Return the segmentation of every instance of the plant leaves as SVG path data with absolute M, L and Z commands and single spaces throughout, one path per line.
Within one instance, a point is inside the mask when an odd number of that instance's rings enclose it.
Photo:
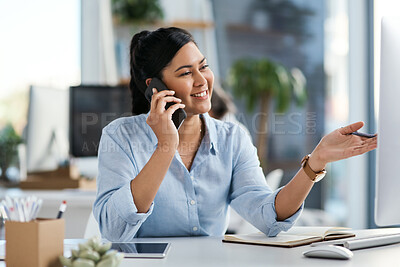
M 269 92 L 276 103 L 276 110 L 279 112 L 283 112 L 288 109 L 293 97 L 297 104 L 302 106 L 305 102 L 307 97 L 305 88 L 306 84 L 306 79 L 300 70 L 296 68 L 289 71 L 284 67 L 266 58 L 257 59 L 249 58 L 242 58 L 233 63 L 228 76 L 228 84 L 232 87 L 234 95 L 245 100 L 246 106 L 248 111 L 253 111 L 259 100 L 261 95 L 265 92 Z

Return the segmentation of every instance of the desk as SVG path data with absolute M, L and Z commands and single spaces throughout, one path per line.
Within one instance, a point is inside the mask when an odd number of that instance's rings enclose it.
M 202 266 L 288 266 L 319 266 L 386 266 L 400 266 L 400 244 L 353 251 L 355 256 L 350 260 L 338 260 L 306 258 L 301 254 L 310 247 L 304 246 L 293 248 L 285 248 L 225 243 L 222 242 L 222 237 L 183 237 L 179 238 L 142 238 L 135 240 L 139 242 L 168 242 L 172 243 L 169 251 L 165 259 L 124 259 L 120 267 L 136 266 L 134 267 L 147 266 L 155 267 L 160 266 L 189 266 L 193 267 Z M 392 233 L 398 233 L 400 229 L 383 229 L 379 230 L 358 230 L 354 231 L 358 237 L 369 235 Z M 81 239 L 65 239 L 65 250 L 68 251 L 85 241 Z M 4 256 L 4 240 L 0 245 L 0 254 Z M 0 267 L 6 266 L 4 262 L 0 262 Z

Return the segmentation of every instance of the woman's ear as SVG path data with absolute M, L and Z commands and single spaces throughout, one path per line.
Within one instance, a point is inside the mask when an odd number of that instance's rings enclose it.
M 146 79 L 145 83 L 146 81 L 146 86 L 149 86 L 150 82 L 151 84 L 152 78 L 149 78 L 147 79 Z

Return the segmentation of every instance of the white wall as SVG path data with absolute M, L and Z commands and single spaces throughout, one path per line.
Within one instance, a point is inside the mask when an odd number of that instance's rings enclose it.
M 110 0 L 82 0 L 81 3 L 81 59 L 81 78 L 82 84 L 95 84 L 116 85 L 118 82 L 116 62 L 111 13 L 111 5 Z

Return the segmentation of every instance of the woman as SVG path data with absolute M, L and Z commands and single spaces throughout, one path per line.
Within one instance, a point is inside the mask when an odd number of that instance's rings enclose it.
M 135 35 L 131 43 L 131 77 L 130 88 L 133 99 L 133 112 L 136 116 L 115 120 L 103 129 L 99 150 L 99 167 L 97 199 L 94 204 L 94 213 L 103 236 L 111 241 L 130 241 L 136 237 L 208 235 L 223 235 L 227 225 L 227 209 L 229 205 L 248 221 L 267 235 L 272 236 L 289 229 L 301 212 L 303 203 L 314 183 L 315 177 L 320 177 L 327 163 L 362 154 L 377 147 L 376 137 L 369 139 L 349 134 L 364 126 L 361 121 L 337 130 L 325 136 L 310 155 L 304 159 L 299 171 L 287 185 L 274 192 L 267 186 L 255 149 L 248 135 L 235 124 L 222 122 L 212 119 L 207 113 L 211 107 L 210 99 L 213 91 L 214 75 L 190 34 L 180 28 L 162 28 L 152 32 L 144 31 Z M 153 77 L 159 77 L 171 90 L 157 92 L 156 88 L 149 104 L 143 93 Z M 178 131 L 171 119 L 172 113 L 182 107 L 188 115 Z M 166 110 L 165 105 L 170 102 L 176 103 Z

